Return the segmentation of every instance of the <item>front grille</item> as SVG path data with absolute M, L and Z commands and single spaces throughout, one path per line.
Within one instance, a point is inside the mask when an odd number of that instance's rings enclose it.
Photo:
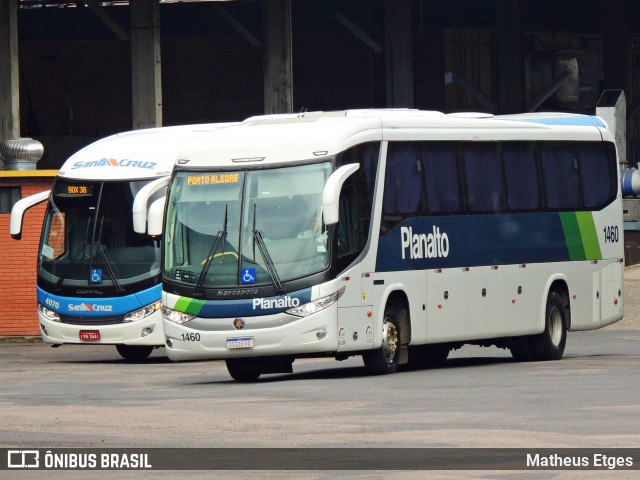
M 60 315 L 60 319 L 61 323 L 71 324 L 76 325 L 93 326 L 104 325 L 110 325 L 123 323 L 124 316 L 112 316 L 96 317 L 80 316 Z

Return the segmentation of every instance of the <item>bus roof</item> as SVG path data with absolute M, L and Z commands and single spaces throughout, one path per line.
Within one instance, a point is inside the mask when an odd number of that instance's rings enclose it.
M 500 119 L 520 121 L 543 124 L 543 125 L 570 126 L 594 126 L 603 128 L 607 128 L 606 122 L 601 118 L 597 116 L 565 113 L 557 112 L 538 112 L 532 113 L 506 115 L 495 117 Z
M 361 109 L 326 112 L 306 112 L 298 114 L 277 114 L 251 117 L 236 125 L 213 131 L 190 142 L 178 155 L 178 164 L 185 168 L 234 167 L 284 163 L 297 160 L 307 160 L 336 154 L 360 143 L 385 139 L 402 140 L 414 139 L 445 140 L 529 140 L 542 139 L 557 140 L 568 139 L 599 140 L 612 138 L 606 130 L 606 123 L 598 117 L 586 115 L 559 113 L 533 113 L 496 116 L 484 113 L 467 112 L 447 114 L 440 112 L 409 109 Z
M 58 172 L 59 176 L 72 179 L 93 180 L 146 179 L 169 175 L 179 153 L 188 142 L 198 136 L 232 124 L 218 123 L 154 128 L 122 132 L 99 140 L 83 148 L 70 156 Z

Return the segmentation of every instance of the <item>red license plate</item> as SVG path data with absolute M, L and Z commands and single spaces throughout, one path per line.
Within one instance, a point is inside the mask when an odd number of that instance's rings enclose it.
M 98 330 L 82 330 L 79 332 L 79 336 L 80 340 L 91 341 L 96 341 L 100 340 L 100 331 Z

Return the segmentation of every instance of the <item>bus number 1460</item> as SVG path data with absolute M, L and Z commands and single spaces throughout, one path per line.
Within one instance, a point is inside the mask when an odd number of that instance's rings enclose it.
M 605 243 L 617 243 L 619 240 L 619 230 L 617 226 L 607 226 L 602 230 L 604 231 L 605 239 Z
M 200 334 L 198 333 L 184 333 L 181 335 L 183 341 L 188 342 L 200 341 Z

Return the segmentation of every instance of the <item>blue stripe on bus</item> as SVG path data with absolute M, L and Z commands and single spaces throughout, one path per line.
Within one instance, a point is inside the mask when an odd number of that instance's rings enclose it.
M 517 119 L 517 121 L 523 121 L 533 123 L 538 123 L 546 125 L 557 125 L 580 126 L 593 126 L 607 128 L 606 124 L 599 118 L 595 116 L 584 116 L 563 116 L 543 118 L 535 118 Z
M 161 285 L 157 285 L 137 293 L 120 297 L 94 298 L 60 296 L 49 293 L 37 286 L 37 296 L 38 302 L 57 313 L 67 315 L 97 317 L 102 316 L 123 315 L 144 306 L 155 302 L 161 299 Z
M 155 286 L 138 292 L 135 295 L 142 306 L 148 305 L 156 302 L 161 300 L 162 290 L 161 283 Z
M 188 313 L 203 318 L 212 318 L 243 317 L 269 315 L 280 313 L 292 307 L 303 305 L 311 301 L 312 288 L 307 288 L 297 291 L 272 297 L 248 299 L 210 300 L 199 300 L 186 297 L 179 297 L 174 306 L 176 310 Z
M 417 269 L 463 267 L 544 262 L 568 261 L 570 257 L 561 219 L 558 213 L 549 212 L 537 214 L 513 214 L 435 217 L 417 217 L 401 222 L 380 238 L 377 252 L 376 271 L 397 271 Z

